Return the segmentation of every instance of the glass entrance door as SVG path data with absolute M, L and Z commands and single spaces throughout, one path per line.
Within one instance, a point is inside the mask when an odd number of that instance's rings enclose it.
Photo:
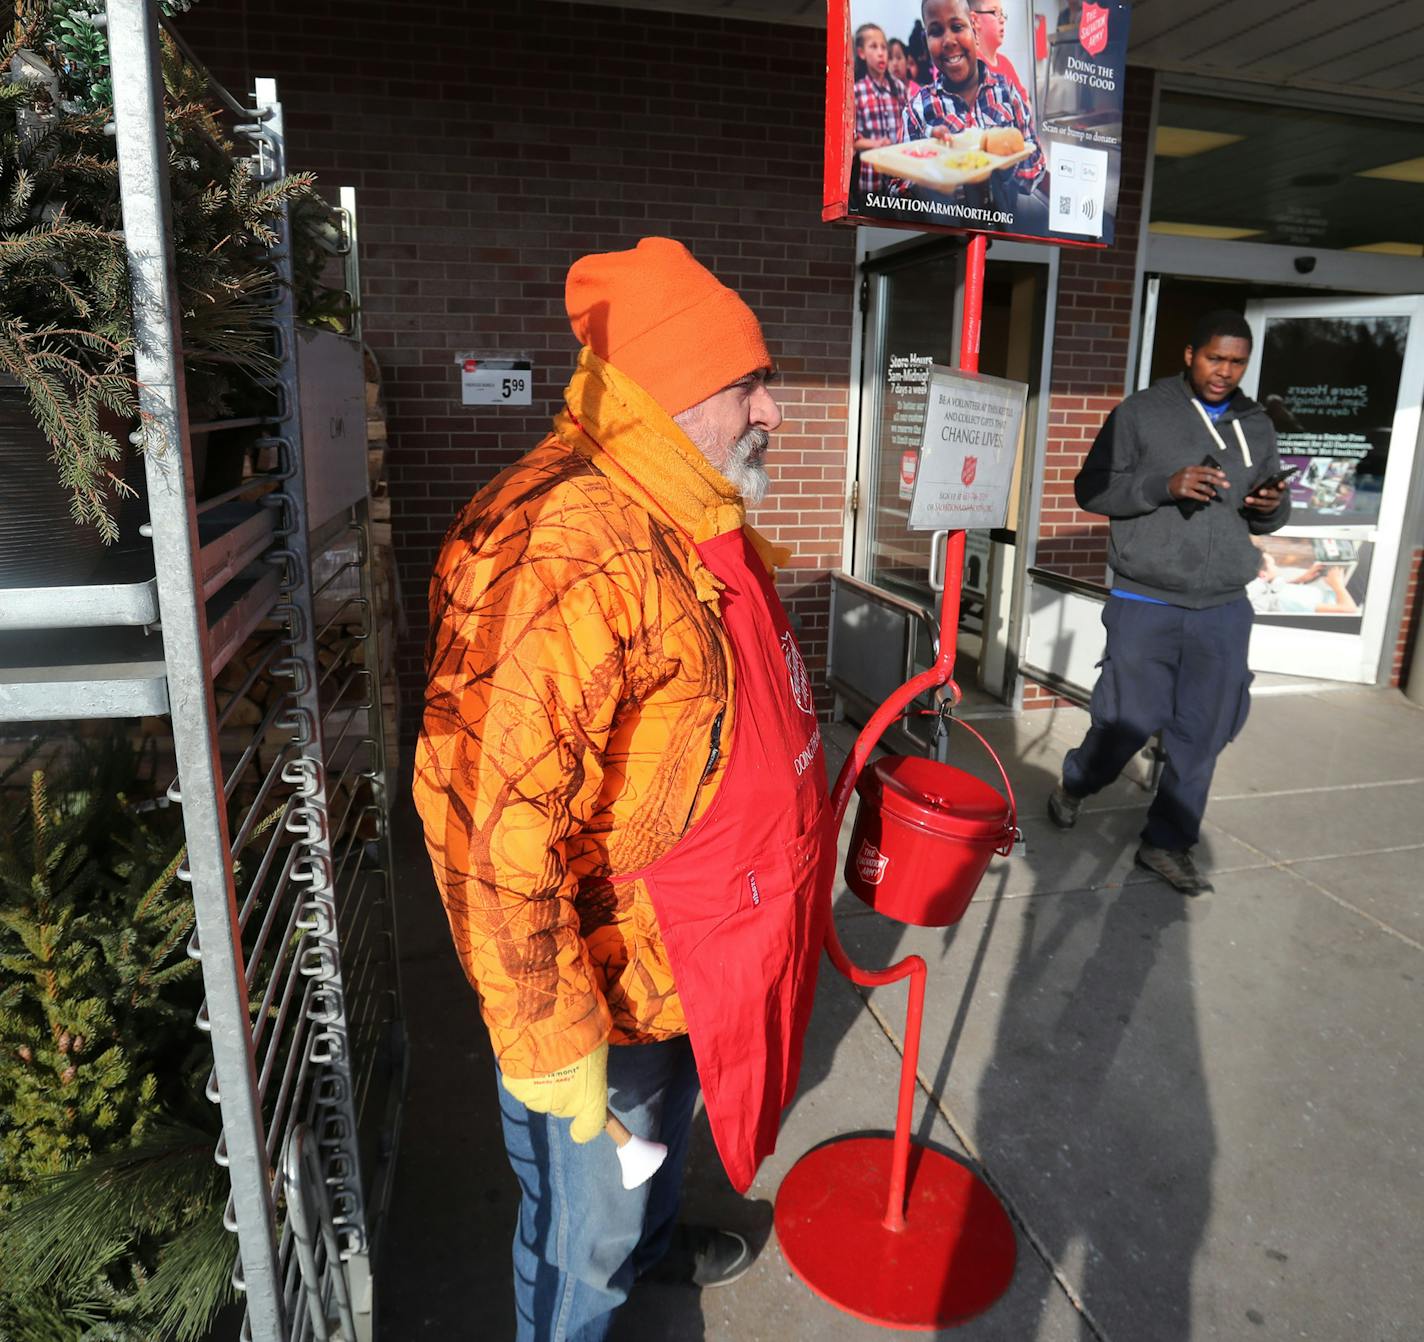
M 867 277 L 868 297 L 865 372 L 861 406 L 858 529 L 855 574 L 881 588 L 933 604 L 928 585 L 931 534 L 909 530 L 908 519 L 924 413 L 924 399 L 930 365 L 953 365 L 957 323 L 956 306 L 963 255 L 958 248 L 942 248 L 870 271 Z
M 1241 387 L 1264 405 L 1275 424 L 1283 466 L 1294 466 L 1291 525 L 1258 541 L 1263 569 L 1247 591 L 1257 613 L 1250 652 L 1253 669 L 1372 683 L 1378 678 L 1424 396 L 1424 297 L 1271 299 L 1248 303 L 1246 315 L 1254 336 L 1252 360 Z
M 939 601 L 928 583 L 932 533 L 910 531 L 908 521 L 923 421 L 923 393 L 929 366 L 957 364 L 963 248 L 949 243 L 869 266 L 859 440 L 857 525 L 853 574 L 899 597 L 936 610 Z M 991 251 L 986 273 L 980 363 L 983 372 L 1029 383 L 1030 393 L 1024 440 L 1020 445 L 1007 529 L 968 533 L 955 679 L 987 703 L 1010 697 L 1017 669 L 1010 651 L 1016 637 L 1014 594 L 1018 587 L 1017 524 L 1032 473 L 1024 468 L 1036 424 L 1049 263 L 995 257 Z M 917 666 L 929 666 L 933 653 L 924 639 L 914 652 Z

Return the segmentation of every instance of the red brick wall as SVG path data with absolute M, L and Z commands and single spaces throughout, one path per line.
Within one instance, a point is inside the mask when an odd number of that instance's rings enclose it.
M 1153 73 L 1133 67 L 1128 74 L 1124 123 L 1124 158 L 1114 247 L 1103 251 L 1063 249 L 1060 264 L 1042 507 L 1035 563 L 1039 566 L 1094 581 L 1102 581 L 1106 561 L 1107 520 L 1079 511 L 1073 497 L 1072 482 L 1096 433 L 1111 409 L 1123 398 L 1131 353 L 1129 346 L 1135 261 L 1138 247 Z
M 753 520 L 797 555 L 782 584 L 817 684 L 825 657 L 827 570 L 841 561 L 854 238 L 819 221 L 824 51 L 819 32 L 690 16 L 518 0 L 493 8 L 370 0 L 210 0 L 181 19 L 185 37 L 231 89 L 244 92 L 257 74 L 277 78 L 291 137 L 290 164 L 359 190 L 367 338 L 383 367 L 390 436 L 388 455 L 393 531 L 410 629 L 397 651 L 407 712 L 420 705 L 427 578 L 442 534 L 463 500 L 544 433 L 577 353 L 561 303 L 566 267 L 582 252 L 623 247 L 655 232 L 679 237 L 758 311 L 783 372 L 779 392 L 787 419 L 773 449 L 777 491 Z M 454 353 L 471 348 L 528 352 L 535 359 L 535 403 L 529 411 L 462 406 Z
M 1114 246 L 1104 251 L 1064 249 L 1060 263 L 1042 503 L 1034 564 L 1040 567 L 1098 583 L 1105 579 L 1107 521 L 1079 510 L 1073 496 L 1073 480 L 1100 425 L 1123 396 L 1131 355 L 1129 339 L 1133 300 L 1134 271 L 1140 232 L 1153 81 L 1152 71 L 1131 66 L 1126 84 L 1123 161 Z M 1023 701 L 1025 708 L 1052 707 L 1062 702 L 1040 687 L 1026 683 Z
M 1403 612 L 1391 663 L 1390 684 L 1397 687 L 1405 683 L 1410 673 L 1413 659 L 1420 655 L 1418 632 L 1424 615 L 1424 547 L 1417 547 L 1413 550 L 1409 578 L 1405 592 Z

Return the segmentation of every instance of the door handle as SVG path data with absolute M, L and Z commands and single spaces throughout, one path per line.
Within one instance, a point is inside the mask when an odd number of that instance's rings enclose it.
M 944 588 L 943 575 L 946 545 L 949 534 L 949 530 L 939 530 L 932 533 L 928 580 L 931 590 L 936 593 L 941 593 Z

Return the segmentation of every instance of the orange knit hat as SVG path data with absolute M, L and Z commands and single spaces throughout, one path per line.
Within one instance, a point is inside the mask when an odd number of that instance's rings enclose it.
M 583 256 L 570 267 L 566 283 L 566 306 L 575 336 L 593 352 L 635 381 L 672 415 L 688 409 L 752 371 L 772 367 L 759 322 L 747 304 L 699 263 L 682 243 L 668 238 L 648 237 L 629 250 Z

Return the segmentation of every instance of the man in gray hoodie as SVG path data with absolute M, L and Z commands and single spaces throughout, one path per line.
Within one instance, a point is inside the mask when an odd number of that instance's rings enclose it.
M 1091 726 L 1081 745 L 1068 753 L 1048 808 L 1052 821 L 1064 829 L 1075 824 L 1082 800 L 1108 786 L 1155 732 L 1161 731 L 1167 762 L 1134 860 L 1187 895 L 1211 889 L 1192 861 L 1217 756 L 1243 727 L 1249 708 L 1248 648 L 1253 612 L 1243 590 L 1260 568 L 1260 554 L 1250 538 L 1284 527 L 1290 515 L 1289 491 L 1274 479 L 1280 469 L 1274 430 L 1264 408 L 1237 390 L 1251 354 L 1252 335 L 1237 312 L 1216 310 L 1198 321 L 1184 355 L 1185 373 L 1165 378 L 1121 402 L 1100 430 L 1074 485 L 1080 507 L 1111 518 L 1109 558 L 1115 582 L 1105 607 L 1106 653 L 1090 703 Z

